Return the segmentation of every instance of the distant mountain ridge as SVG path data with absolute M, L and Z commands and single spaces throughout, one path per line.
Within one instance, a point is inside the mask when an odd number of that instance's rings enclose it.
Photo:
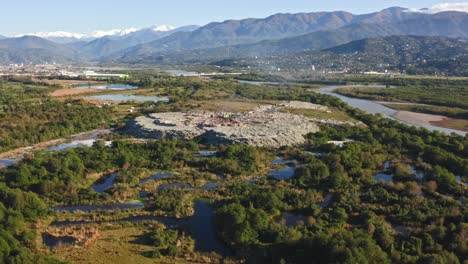
M 336 29 L 332 30 L 318 31 L 303 35 L 275 40 L 266 40 L 251 44 L 246 44 L 214 48 L 185 50 L 181 49 L 177 52 L 185 54 L 187 58 L 206 60 L 211 58 L 230 57 L 262 56 L 324 49 L 347 43 L 356 40 L 397 35 L 412 35 L 433 36 L 456 37 L 468 38 L 468 14 L 459 12 L 447 12 L 430 15 L 423 14 L 420 16 L 407 20 L 401 20 L 397 17 L 397 22 L 393 23 L 382 22 L 376 23 L 368 23 L 369 19 L 373 20 L 377 17 L 379 21 L 383 17 L 394 16 L 398 17 L 401 12 L 392 12 L 393 9 L 382 13 L 362 16 L 362 20 L 367 22 L 365 23 L 357 23 Z M 128 63 L 150 63 L 159 60 L 159 57 L 163 55 L 170 57 L 172 52 L 163 51 L 157 51 L 161 49 L 152 49 L 152 45 L 157 42 L 164 40 L 163 39 L 144 45 L 136 46 L 105 59 Z
M 65 63 L 81 61 L 83 58 L 80 53 L 75 50 L 42 38 L 31 36 L 26 36 L 18 38 L 9 38 L 0 40 L 0 60 L 3 64 L 16 63 L 46 63 L 44 62 L 53 63 Z
M 69 43 L 68 46 L 78 50 L 91 57 L 95 57 L 96 58 L 108 55 L 133 46 L 149 42 L 180 32 L 189 32 L 197 29 L 200 27 L 193 25 L 191 26 L 186 26 L 173 29 L 166 31 L 157 31 L 152 28 L 148 28 L 140 30 L 121 36 L 106 36 L 88 42 L 84 41 Z
M 137 53 L 168 51 L 187 49 L 192 49 L 209 48 L 242 44 L 252 44 L 264 40 L 281 39 L 324 30 L 335 30 L 352 24 L 361 23 L 376 23 L 384 21 L 388 23 L 393 23 L 413 18 L 423 17 L 428 15 L 417 13 L 405 12 L 406 8 L 395 7 L 383 10 L 379 12 L 363 15 L 355 15 L 344 11 L 288 14 L 276 14 L 266 18 L 262 19 L 226 20 L 228 21 L 211 23 L 189 33 L 175 34 L 160 39 L 153 42 L 134 47 L 132 52 Z
M 9 44 L 2 47 L 1 63 L 22 62 L 35 63 L 55 61 L 62 62 L 130 63 L 141 63 L 145 64 L 182 62 L 191 63 L 221 61 L 221 60 L 253 57 L 284 56 L 319 51 L 362 39 L 377 38 L 397 35 L 434 36 L 461 38 L 468 38 L 468 13 L 452 11 L 435 13 L 414 12 L 404 8 L 395 7 L 368 14 L 356 15 L 344 11 L 288 14 L 277 14 L 261 19 L 228 20 L 221 22 L 213 22 L 201 27 L 190 26 L 173 29 L 164 27 L 160 32 L 153 27 L 130 32 L 121 36 L 118 34 L 95 39 L 90 41 L 77 41 L 65 44 L 59 44 L 36 37 L 28 37 L 29 45 L 13 44 L 25 41 L 21 38 L 1 39 Z M 37 42 L 38 47 L 31 47 Z

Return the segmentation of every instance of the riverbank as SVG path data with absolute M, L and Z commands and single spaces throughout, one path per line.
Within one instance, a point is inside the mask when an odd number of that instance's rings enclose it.
M 431 115 L 427 114 L 421 114 L 414 112 L 408 112 L 399 113 L 400 111 L 390 108 L 376 101 L 369 100 L 346 96 L 335 92 L 338 89 L 347 87 L 350 88 L 350 86 L 329 86 L 311 91 L 336 97 L 353 107 L 357 108 L 371 114 L 380 114 L 385 117 L 399 121 L 405 124 L 425 128 L 432 131 L 438 131 L 447 134 L 455 133 L 464 136 L 467 132 L 465 131 L 439 126 L 440 122 L 444 122 L 448 118 L 444 116 Z M 380 86 L 369 86 L 369 88 L 377 88 Z M 363 86 L 355 86 L 359 88 Z

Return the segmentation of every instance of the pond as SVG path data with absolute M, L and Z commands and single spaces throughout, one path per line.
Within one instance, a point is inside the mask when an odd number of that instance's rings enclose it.
M 139 209 L 144 208 L 144 204 L 140 201 L 134 200 L 136 201 L 132 201 L 125 203 L 118 203 L 107 205 L 90 205 L 68 206 L 56 206 L 52 208 L 53 210 L 58 212 L 65 211 L 70 212 L 72 213 L 81 211 L 82 212 L 88 212 L 86 213 L 97 211 L 101 211 L 124 210 L 128 210 Z
M 81 85 L 75 86 L 75 89 L 100 89 L 119 90 L 125 90 L 138 89 L 139 87 L 137 86 L 125 84 L 99 84 L 97 85 Z
M 147 182 L 159 180 L 168 178 L 172 176 L 172 174 L 168 173 L 158 173 L 150 177 L 140 180 L 140 185 L 143 184 L 147 183 Z
M 196 200 L 194 203 L 194 208 L 195 212 L 192 217 L 183 219 L 178 219 L 167 217 L 145 216 L 134 216 L 117 221 L 112 222 L 160 222 L 171 228 L 188 228 L 192 237 L 195 241 L 195 250 L 202 252 L 215 252 L 223 256 L 229 256 L 233 253 L 218 239 L 214 222 L 214 213 L 209 203 L 201 200 Z M 82 221 L 72 222 L 66 221 L 64 222 L 55 222 L 50 225 L 53 227 L 58 227 L 100 223 L 102 222 L 90 222 Z
M 99 95 L 89 96 L 85 98 L 107 101 L 126 102 L 126 101 L 145 102 L 169 102 L 169 100 L 167 97 L 147 96 L 130 95 L 124 94 L 110 94 L 106 95 Z
M 72 245 L 76 243 L 77 241 L 75 238 L 70 236 L 56 237 L 46 233 L 45 233 L 43 234 L 42 235 L 42 240 L 45 245 L 52 248 L 68 245 Z
M 5 168 L 7 168 L 13 165 L 18 162 L 17 160 L 9 159 L 0 159 L 0 169 Z
M 281 158 L 276 158 L 276 159 L 272 161 L 272 165 L 287 165 L 283 168 L 278 168 L 272 169 L 269 171 L 269 175 L 271 175 L 274 179 L 279 180 L 288 180 L 292 178 L 295 174 L 295 167 L 298 161 L 294 160 L 289 160 Z
M 319 206 L 322 208 L 327 208 L 331 203 L 333 198 L 333 194 L 327 194 L 324 199 L 320 204 L 319 202 Z
M 114 181 L 117 175 L 117 173 L 114 173 L 108 176 L 107 177 L 104 182 L 100 183 L 97 183 L 92 186 L 92 189 L 98 193 L 102 193 L 107 189 L 113 186 Z
M 286 225 L 286 226 L 291 227 L 297 226 L 301 224 L 307 224 L 309 218 L 306 216 L 289 212 L 284 212 L 282 216 L 282 222 L 283 220 Z
M 196 156 L 199 157 L 212 157 L 218 154 L 218 151 L 198 151 Z
M 206 184 L 202 187 L 200 188 L 203 190 L 208 190 L 206 191 L 214 190 L 221 186 L 223 184 L 219 182 L 210 182 Z
M 78 140 L 72 141 L 68 143 L 65 143 L 54 146 L 47 149 L 49 151 L 61 151 L 72 148 L 89 147 L 93 146 L 93 144 L 97 141 L 94 139 L 88 139 L 86 140 Z M 112 142 L 110 141 L 106 141 L 105 144 L 107 146 L 111 146 Z
M 375 175 L 374 178 L 375 181 L 382 181 L 386 183 L 391 182 L 393 182 L 393 175 L 384 173 L 379 173 Z
M 295 169 L 294 167 L 286 166 L 285 168 L 277 169 L 273 169 L 269 171 L 269 173 L 274 179 L 279 180 L 288 180 L 294 177 L 295 173 Z

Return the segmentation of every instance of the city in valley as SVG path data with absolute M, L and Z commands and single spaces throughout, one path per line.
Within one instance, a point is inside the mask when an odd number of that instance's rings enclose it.
M 407 3 L 407 7 L 388 7 L 366 0 L 321 4 L 295 0 L 285 3 L 226 1 L 222 8 L 211 1 L 203 0 L 194 5 L 177 0 L 170 3 L 149 3 L 139 0 L 131 5 L 109 5 L 82 0 L 77 5 L 30 2 L 28 7 L 8 1 L 0 41 L 0 263 L 275 263 L 279 264 L 340 263 L 468 263 L 468 3 L 438 3 L 422 0 Z M 24 9 L 24 23 L 14 25 L 8 23 L 20 7 Z M 238 5 L 249 5 L 249 16 Z M 107 10 L 98 15 L 93 10 Z

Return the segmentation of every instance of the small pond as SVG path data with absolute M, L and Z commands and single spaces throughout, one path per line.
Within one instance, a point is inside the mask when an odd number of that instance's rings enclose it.
M 382 181 L 386 183 L 391 182 L 393 182 L 393 175 L 384 173 L 379 173 L 375 175 L 374 178 L 375 181 Z
M 105 95 L 99 95 L 89 96 L 85 98 L 107 101 L 126 102 L 126 101 L 145 102 L 151 101 L 152 102 L 169 102 L 169 99 L 165 97 L 149 96 L 128 95 L 126 94 L 109 94 Z
M 0 162 L 0 169 L 9 167 L 13 165 L 18 162 L 17 160 L 7 159 L 1 159 Z
M 56 237 L 49 234 L 44 233 L 43 235 L 42 233 L 42 240 L 45 245 L 52 248 L 57 247 L 68 245 L 73 245 L 76 241 L 76 239 L 75 238 L 70 236 Z
M 219 182 L 211 182 L 206 184 L 202 187 L 200 188 L 203 190 L 208 190 L 206 191 L 214 190 L 221 186 L 223 184 Z
M 75 87 L 75 89 L 100 89 L 119 90 L 127 90 L 136 89 L 140 87 L 126 84 L 99 84 L 97 85 L 80 85 Z
M 272 165 L 276 165 L 277 166 L 281 165 L 285 165 L 285 167 L 276 169 L 277 168 L 269 170 L 269 175 L 271 175 L 274 179 L 279 180 L 288 180 L 292 178 L 295 174 L 295 167 L 298 161 L 294 160 L 289 160 L 281 158 L 276 158 L 272 163 Z
M 292 178 L 295 174 L 295 168 L 293 167 L 287 166 L 287 167 L 279 169 L 273 169 L 269 171 L 269 173 L 274 179 L 279 180 L 288 180 Z
M 117 173 L 113 173 L 113 174 L 107 176 L 107 178 L 101 183 L 97 183 L 92 186 L 92 189 L 98 193 L 102 193 L 107 189 L 113 186 L 114 181 L 117 175 Z
M 318 205 L 322 208 L 327 208 L 330 204 L 333 198 L 333 194 L 329 194 L 325 196 L 324 200 Z
M 308 222 L 308 217 L 303 215 L 293 213 L 289 212 L 284 212 L 282 216 L 282 220 L 287 226 L 292 227 L 297 226 L 302 223 L 305 224 L 309 223 Z
M 188 228 L 195 241 L 195 250 L 203 252 L 215 252 L 224 256 L 229 256 L 233 253 L 219 240 L 217 236 L 213 216 L 214 218 L 214 213 L 208 202 L 200 200 L 195 200 L 194 205 L 195 213 L 193 217 L 182 219 L 178 219 L 167 217 L 143 216 L 134 216 L 114 222 L 144 222 L 155 221 L 160 222 L 171 228 Z M 66 221 L 64 222 L 55 222 L 50 225 L 53 227 L 58 227 L 91 224 L 95 224 L 100 222 L 88 222 L 84 221 L 70 222 Z
M 172 176 L 172 174 L 168 173 L 158 173 L 150 177 L 140 180 L 140 184 L 144 184 L 151 181 L 154 181 L 168 178 Z
M 89 139 L 85 140 L 77 140 L 66 143 L 60 144 L 49 148 L 46 150 L 53 151 L 61 151 L 72 148 L 89 147 L 93 146 L 93 144 L 97 141 L 94 139 Z M 110 141 L 106 141 L 104 145 L 109 146 L 113 143 Z
M 217 155 L 218 151 L 198 151 L 196 155 L 196 156 L 201 157 L 213 157 Z

